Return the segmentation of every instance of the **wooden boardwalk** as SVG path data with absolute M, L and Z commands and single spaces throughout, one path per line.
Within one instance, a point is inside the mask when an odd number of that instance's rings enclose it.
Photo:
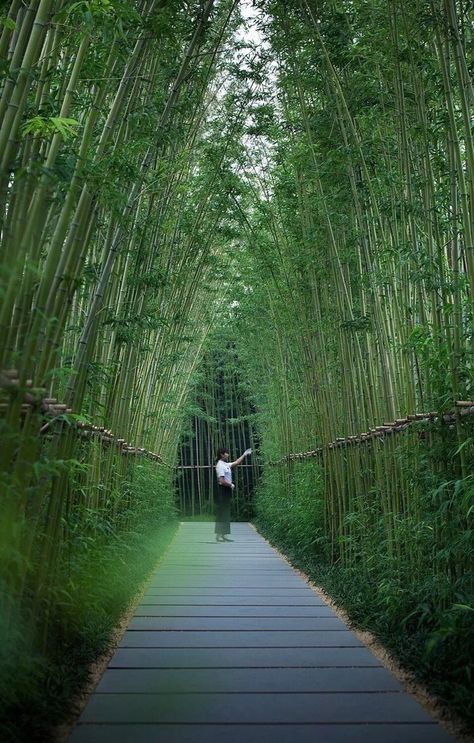
M 232 543 L 215 543 L 212 523 L 183 523 L 153 578 L 116 651 L 70 738 L 70 743 L 217 743 L 414 743 L 447 743 L 453 740 L 416 702 L 308 585 L 248 524 L 232 524 Z

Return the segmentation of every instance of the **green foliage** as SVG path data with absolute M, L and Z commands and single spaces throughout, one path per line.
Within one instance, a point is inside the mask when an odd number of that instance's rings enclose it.
M 173 492 L 169 474 L 152 462 L 143 462 L 136 465 L 132 477 L 122 481 L 119 490 L 111 492 L 101 511 L 89 506 L 86 494 L 93 491 L 90 480 L 84 479 L 85 470 L 75 471 L 76 486 L 83 491 L 73 510 L 65 517 L 63 526 L 69 536 L 63 547 L 60 567 L 39 600 L 49 607 L 50 638 L 46 646 L 41 641 L 41 623 L 32 626 L 27 615 L 19 612 L 12 603 L 17 619 L 12 623 L 6 621 L 11 588 L 8 581 L 2 584 L 2 610 L 0 614 L 2 644 L 0 648 L 0 690 L 2 701 L 1 740 L 14 741 L 25 739 L 43 741 L 52 737 L 52 728 L 71 716 L 73 699 L 87 682 L 91 666 L 115 641 L 114 633 L 124 614 L 135 599 L 137 591 L 153 569 L 172 537 L 177 524 Z M 34 566 L 30 564 L 31 578 L 36 581 Z M 28 589 L 38 593 L 38 585 L 30 584 Z
M 252 456 L 243 463 L 248 467 L 240 466 L 234 469 L 233 477 L 236 487 L 232 500 L 232 519 L 237 520 L 249 520 L 253 515 L 253 491 L 259 476 L 258 457 L 258 443 L 255 430 L 256 417 L 249 390 L 242 382 L 240 363 L 233 344 L 229 339 L 225 328 L 217 328 L 208 340 L 208 349 L 195 376 L 188 403 L 184 411 L 185 419 L 178 451 L 179 463 L 188 466 L 196 464 L 201 465 L 201 469 L 178 469 L 176 480 L 181 515 L 213 514 L 216 483 L 214 468 L 217 449 L 226 445 L 231 453 L 231 459 L 236 459 L 248 446 L 254 450 Z
M 12 18 L 8 17 L 0 17 L 0 25 L 7 29 L 13 32 L 16 28 L 16 23 Z
M 288 470 L 284 467 L 267 470 L 264 475 L 263 480 L 256 493 L 256 524 L 274 541 L 289 551 L 295 550 L 302 556 L 323 556 L 321 551 L 324 544 L 322 511 L 324 504 L 321 471 L 318 465 L 311 463 L 303 467 L 297 465 Z
M 469 672 L 460 637 L 471 637 L 472 484 L 473 434 L 469 420 L 415 425 L 402 435 L 326 452 L 321 459 L 274 466 L 273 461 L 423 410 L 445 413 L 473 395 L 474 153 L 470 120 L 472 37 L 468 3 L 338 0 L 338 4 L 258 0 L 257 42 L 240 35 L 238 4 L 221 0 L 206 18 L 201 2 L 130 3 L 123 0 L 72 0 L 32 5 L 32 15 L 16 2 L 17 17 L 1 19 L 5 82 L 0 92 L 1 216 L 1 370 L 17 369 L 23 385 L 2 397 L 0 471 L 6 497 L 1 503 L 2 588 L 20 676 L 32 678 L 32 697 L 54 656 L 53 637 L 63 637 L 65 645 L 91 623 L 101 636 L 101 617 L 116 599 L 108 564 L 96 579 L 105 597 L 92 620 L 76 586 L 94 603 L 92 562 L 109 552 L 122 567 L 149 527 L 175 518 L 168 470 L 118 453 L 115 444 L 79 438 L 76 422 L 91 421 L 174 462 L 179 441 L 183 462 L 212 464 L 215 449 L 224 443 L 237 453 L 251 444 L 266 470 L 257 502 L 259 524 L 286 549 L 308 564 L 362 624 L 376 630 L 440 686 L 443 698 L 465 704 Z M 181 512 L 212 512 L 212 473 L 178 476 Z M 31 385 L 65 401 L 74 412 L 55 416 L 20 407 Z M 254 458 L 251 478 L 238 472 L 234 517 L 248 519 L 253 507 L 249 492 L 260 471 Z
M 23 124 L 22 129 L 23 135 L 31 134 L 36 137 L 47 137 L 58 132 L 64 141 L 77 136 L 77 129 L 79 125 L 78 121 L 72 118 L 62 117 L 49 117 L 37 116 L 28 120 Z
M 370 492 L 354 493 L 351 470 L 346 465 L 338 481 L 340 487 L 347 487 L 349 498 L 337 545 L 325 525 L 324 511 L 333 509 L 323 485 L 330 473 L 322 479 L 321 468 L 309 461 L 276 468 L 265 474 L 264 482 L 257 494 L 257 525 L 268 538 L 285 551 L 296 565 L 304 570 L 340 604 L 360 627 L 371 631 L 444 702 L 448 704 L 471 726 L 474 719 L 474 709 L 470 692 L 474 670 L 471 651 L 474 641 L 474 576 L 472 569 L 474 550 L 474 531 L 472 523 L 472 475 L 459 480 L 446 479 L 446 475 L 455 468 L 455 462 L 449 457 L 442 468 L 426 443 L 415 449 L 407 442 L 394 451 L 398 470 L 392 472 L 400 487 L 410 487 L 410 502 L 396 514 L 387 514 L 382 505 L 387 485 L 383 480 Z

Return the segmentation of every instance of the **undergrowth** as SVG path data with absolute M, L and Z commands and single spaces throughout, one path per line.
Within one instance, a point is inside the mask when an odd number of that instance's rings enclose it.
M 418 680 L 465 722 L 467 732 L 474 732 L 474 698 L 472 692 L 474 673 L 474 589 L 472 572 L 454 571 L 451 550 L 458 550 L 461 544 L 467 555 L 474 552 L 473 534 L 466 522 L 463 529 L 458 523 L 457 546 L 452 543 L 452 533 L 448 532 L 450 541 L 433 549 L 433 535 L 430 527 L 434 511 L 440 508 L 439 491 L 445 494 L 444 502 L 458 485 L 448 481 L 422 495 L 421 522 L 415 530 L 408 516 L 400 515 L 398 528 L 409 532 L 412 552 L 421 555 L 416 571 L 412 569 L 407 555 L 389 557 L 382 516 L 373 505 L 370 522 L 365 521 L 360 530 L 352 533 L 352 560 L 334 559 L 334 547 L 322 530 L 321 517 L 324 507 L 324 495 L 321 473 L 313 461 L 298 465 L 289 484 L 281 472 L 269 470 L 257 493 L 257 512 L 256 525 L 263 535 L 288 556 L 289 560 L 326 591 L 359 628 L 372 632 Z
M 103 520 L 101 532 L 96 532 L 93 539 L 85 542 L 81 532 L 81 544 L 73 539 L 68 545 L 68 559 L 64 560 L 49 600 L 51 605 L 49 641 L 45 647 L 31 628 L 32 624 L 18 609 L 14 631 L 7 635 L 0 629 L 3 640 L 0 650 L 0 696 L 2 707 L 0 738 L 4 742 L 43 741 L 52 740 L 56 726 L 69 721 L 75 712 L 75 699 L 90 677 L 90 665 L 113 646 L 116 629 L 175 533 L 177 522 L 173 502 L 174 494 L 165 477 L 151 463 L 145 463 L 135 478 L 133 513 L 122 530 L 105 527 L 107 520 Z

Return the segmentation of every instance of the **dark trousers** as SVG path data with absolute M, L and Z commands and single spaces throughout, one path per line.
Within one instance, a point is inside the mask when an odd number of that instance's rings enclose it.
M 230 534 L 230 513 L 232 489 L 227 487 L 219 485 L 215 501 L 215 515 L 216 519 L 215 528 L 215 533 L 221 535 Z

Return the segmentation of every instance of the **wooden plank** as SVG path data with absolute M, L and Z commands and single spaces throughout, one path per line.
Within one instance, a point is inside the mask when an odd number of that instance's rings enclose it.
M 280 596 L 262 596 L 258 594 L 253 595 L 232 593 L 224 595 L 186 593 L 159 595 L 161 594 L 145 594 L 144 600 L 141 606 L 178 605 L 191 605 L 198 606 L 202 605 L 223 606 L 272 606 L 276 607 L 283 606 L 303 606 L 322 607 L 327 606 L 315 596 L 308 595 L 301 596 L 297 595 L 293 598 L 292 596 L 287 594 Z
M 393 724 L 327 725 L 308 724 L 276 725 L 196 725 L 134 724 L 122 726 L 114 724 L 85 724 L 76 728 L 70 739 L 71 743 L 131 743 L 224 743 L 382 743 L 453 743 L 453 739 L 436 724 Z
M 282 564 L 280 558 L 259 556 L 259 565 L 255 566 L 255 558 L 240 557 L 237 563 L 229 559 L 225 562 L 226 566 L 226 570 L 235 571 L 239 571 L 242 569 L 250 569 L 262 571 L 273 569 L 280 571 L 285 570 L 291 572 L 292 568 L 287 564 Z M 222 563 L 216 566 L 215 558 L 210 556 L 205 559 L 197 560 L 191 565 L 186 562 L 161 562 L 161 570 L 180 570 L 184 567 L 187 571 L 191 570 L 212 569 L 221 569 Z
M 272 576 L 268 575 L 264 577 L 248 575 L 228 576 L 223 573 L 215 575 L 210 575 L 193 579 L 192 575 L 165 576 L 156 578 L 150 583 L 150 587 L 163 589 L 170 588 L 195 588 L 193 589 L 211 588 L 219 590 L 223 588 L 238 589 L 255 588 L 255 589 L 275 587 L 276 588 L 302 588 L 306 585 L 298 576 Z
M 110 662 L 108 667 L 117 668 L 201 668 L 213 667 L 217 668 L 262 667 L 271 668 L 292 667 L 360 667 L 381 666 L 381 662 L 364 647 L 338 648 L 331 647 L 291 648 L 260 647 L 256 648 L 219 648 L 217 652 L 215 648 L 127 648 L 119 647 Z
M 197 581 L 203 575 L 218 578 L 224 571 L 227 576 L 239 576 L 248 574 L 257 575 L 261 578 L 271 577 L 276 574 L 285 576 L 294 574 L 293 570 L 289 565 L 285 565 L 264 567 L 259 566 L 255 567 L 253 559 L 244 564 L 243 560 L 239 560 L 239 565 L 228 563 L 222 563 L 214 565 L 186 565 L 186 563 L 178 566 L 169 567 L 166 565 L 161 565 L 160 575 L 162 578 L 166 576 L 178 577 L 182 577 L 184 569 L 186 572 L 186 576 L 190 576 Z M 259 561 L 263 562 L 260 557 Z
M 251 617 L 171 617 L 135 616 L 128 625 L 128 630 L 164 631 L 168 630 L 191 631 L 208 630 L 217 631 L 282 630 L 286 631 L 303 630 L 314 630 L 318 631 L 333 630 L 345 630 L 345 624 L 335 616 L 322 618 L 302 617 Z
M 149 723 L 184 723 L 188 724 L 211 723 L 251 723 L 255 724 L 274 723 L 348 723 L 431 722 L 430 718 L 417 702 L 408 695 L 395 692 L 373 693 L 281 693 L 235 694 L 209 693 L 187 694 L 93 694 L 82 718 L 82 722 Z
M 219 692 L 233 693 L 240 692 L 253 693 L 270 692 L 367 692 L 400 691 L 400 685 L 390 673 L 380 666 L 371 668 L 331 668 L 319 669 L 316 674 L 313 668 L 281 668 L 277 674 L 274 669 L 260 668 L 234 668 L 231 673 L 226 669 L 108 669 L 95 691 L 103 693 L 157 693 L 182 692 L 186 693 Z
M 262 600 L 266 597 L 275 598 L 285 598 L 293 600 L 302 598 L 309 599 L 323 603 L 319 596 L 312 591 L 309 587 L 297 588 L 283 588 L 253 587 L 247 586 L 239 589 L 231 587 L 220 588 L 208 587 L 202 587 L 198 588 L 194 586 L 184 587 L 171 586 L 170 587 L 158 589 L 151 586 L 145 591 L 144 596 L 174 597 L 179 596 L 207 597 L 232 599 L 240 601 L 245 598 Z
M 216 631 L 212 630 L 204 631 L 149 631 L 127 630 L 120 643 L 119 647 L 158 648 L 212 648 L 231 647 L 235 648 L 244 647 L 248 648 L 281 647 L 293 648 L 330 647 L 356 647 L 362 644 L 353 633 L 347 630 L 301 631 Z
M 298 618 L 307 617 L 318 618 L 336 616 L 329 607 L 321 605 L 283 605 L 278 602 L 268 605 L 218 605 L 212 604 L 196 605 L 170 604 L 172 605 L 142 603 L 135 612 L 135 618 L 140 617 L 245 617 L 272 618 L 277 613 L 279 618 Z

